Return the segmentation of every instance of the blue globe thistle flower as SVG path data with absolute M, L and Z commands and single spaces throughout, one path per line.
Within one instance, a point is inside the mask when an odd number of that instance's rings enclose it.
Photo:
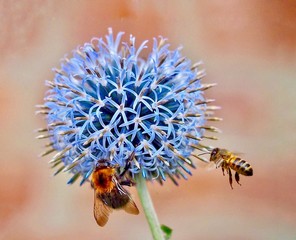
M 215 138 L 205 136 L 204 131 L 209 130 L 214 132 L 218 129 L 206 125 L 206 120 L 219 120 L 211 116 L 211 108 L 207 104 L 212 101 L 204 98 L 204 91 L 215 84 L 200 84 L 205 72 L 199 69 L 200 64 L 192 64 L 187 58 L 182 56 L 179 49 L 170 50 L 165 38 L 154 39 L 151 52 L 145 59 L 142 52 L 147 46 L 147 40 L 137 48 L 135 44 L 135 37 L 131 36 L 129 42 L 121 42 L 123 32 L 118 33 L 114 38 L 111 28 L 105 40 L 96 38 L 73 51 L 73 55 L 62 60 L 60 69 L 54 69 L 55 73 L 53 81 L 46 81 L 50 89 L 46 94 L 44 105 L 40 105 L 40 113 L 46 114 L 47 128 L 38 130 L 45 133 L 36 138 L 49 138 L 48 149 L 41 156 L 56 152 L 50 163 L 55 167 L 61 164 L 56 173 L 68 171 L 74 174 L 68 183 L 72 183 L 82 176 L 81 185 L 85 182 L 98 164 L 105 164 L 102 159 L 108 159 L 109 165 L 121 169 L 128 167 L 127 171 L 131 178 L 140 173 L 147 179 L 157 179 L 160 183 L 168 177 L 176 184 L 176 177 L 188 178 L 184 173 L 191 174 L 187 166 L 194 167 L 192 156 L 201 160 L 205 160 L 192 152 L 196 149 L 207 151 L 208 147 L 201 144 L 202 138 Z M 135 157 L 130 161 L 131 153 Z

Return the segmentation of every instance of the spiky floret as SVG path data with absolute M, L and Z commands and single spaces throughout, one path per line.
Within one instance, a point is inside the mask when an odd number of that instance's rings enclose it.
M 187 177 L 183 172 L 191 173 L 186 165 L 194 167 L 190 157 L 194 148 L 207 149 L 199 144 L 206 130 L 217 130 L 205 125 L 209 117 L 215 121 L 208 110 L 208 103 L 212 100 L 205 100 L 203 91 L 213 86 L 213 84 L 201 85 L 201 78 L 206 74 L 197 63 L 191 66 L 191 62 L 180 54 L 180 49 L 170 50 L 165 38 L 154 39 L 151 52 L 146 59 L 142 57 L 142 50 L 147 47 L 147 41 L 143 42 L 137 49 L 135 45 L 135 39 L 132 35 L 129 42 L 121 42 L 122 31 L 115 38 L 110 28 L 109 33 L 106 37 L 106 41 L 96 38 L 73 51 L 73 55 L 69 58 L 65 57 L 61 62 L 61 69 L 54 69 L 55 75 L 53 81 L 46 81 L 50 89 L 46 94 L 45 103 L 40 106 L 40 113 L 46 114 L 47 124 L 47 129 L 39 129 L 39 132 L 47 132 L 36 138 L 49 138 L 48 149 L 42 155 L 57 152 L 50 162 L 54 167 L 61 164 L 56 173 L 63 171 L 69 171 L 74 174 L 68 183 L 73 183 L 78 177 L 82 175 L 82 183 L 87 180 L 101 159 L 110 159 L 109 165 L 124 169 L 132 152 L 136 156 L 128 163 L 130 176 L 140 173 L 147 179 L 156 179 L 161 183 L 168 175 L 176 184 L 175 177 Z

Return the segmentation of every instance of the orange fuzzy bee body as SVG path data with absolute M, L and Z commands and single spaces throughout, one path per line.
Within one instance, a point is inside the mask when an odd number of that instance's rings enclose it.
M 131 196 L 127 190 L 123 188 L 118 179 L 115 168 L 104 166 L 98 166 L 93 173 L 91 183 L 94 189 L 94 216 L 98 225 L 103 226 L 108 222 L 109 216 L 113 209 L 123 209 L 128 213 L 136 215 L 139 214 L 139 211 Z M 126 182 L 123 184 L 128 185 Z

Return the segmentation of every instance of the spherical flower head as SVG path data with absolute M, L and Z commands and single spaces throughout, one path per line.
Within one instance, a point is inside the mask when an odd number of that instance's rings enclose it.
M 161 182 L 169 177 L 176 183 L 175 177 L 186 177 L 184 171 L 191 175 L 188 165 L 194 167 L 191 157 L 194 148 L 201 148 L 200 141 L 204 135 L 207 110 L 207 102 L 204 97 L 203 91 L 213 85 L 202 85 L 200 81 L 205 72 L 200 70 L 198 64 L 192 65 L 190 61 L 180 53 L 180 49 L 170 50 L 165 38 L 154 39 L 150 54 L 145 58 L 142 50 L 147 48 L 147 40 L 136 47 L 135 38 L 131 35 L 129 42 L 122 42 L 122 31 L 115 38 L 110 28 L 106 40 L 96 38 L 73 51 L 73 55 L 62 60 L 60 69 L 55 69 L 55 75 L 53 81 L 46 81 L 50 89 L 46 94 L 45 103 L 41 106 L 41 112 L 46 114 L 48 134 L 40 135 L 39 138 L 49 138 L 51 148 L 42 155 L 57 151 L 50 162 L 55 166 L 61 164 L 57 172 L 68 171 L 74 174 L 68 183 L 73 183 L 78 177 L 82 176 L 81 184 L 87 181 L 97 165 L 104 164 L 108 161 L 108 165 L 121 169 L 127 168 L 128 175 L 133 177 L 137 174 L 142 174 L 145 179 L 155 179 Z

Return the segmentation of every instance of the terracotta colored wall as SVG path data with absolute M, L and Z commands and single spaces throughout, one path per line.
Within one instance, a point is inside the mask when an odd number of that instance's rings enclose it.
M 296 93 L 296 1 L 217 1 L 83 1 L 5 1 L 0 2 L 0 127 L 0 239 L 119 239 L 151 239 L 143 214 L 136 217 L 120 212 L 113 213 L 107 226 L 101 229 L 96 226 L 92 213 L 93 195 L 90 187 L 66 186 L 66 174 L 53 178 L 46 159 L 38 159 L 37 155 L 42 151 L 42 142 L 35 139 L 34 129 L 43 126 L 43 120 L 34 114 L 34 105 L 42 102 L 45 89 L 44 80 L 52 78 L 51 68 L 59 64 L 58 60 L 66 53 L 95 36 L 105 35 L 108 27 L 113 27 L 115 33 L 120 30 L 136 35 L 138 43 L 145 39 L 160 35 L 168 37 L 173 47 L 184 45 L 183 52 L 194 61 L 203 60 L 208 73 L 205 82 L 217 82 L 218 86 L 208 92 L 208 96 L 217 100 L 222 109 L 216 113 L 225 120 L 216 125 L 223 130 L 219 140 L 208 144 L 229 148 L 244 153 L 244 158 L 254 166 L 254 177 L 241 179 L 242 187 L 234 185 L 234 190 L 230 189 L 227 179 L 219 170 L 208 171 L 198 168 L 188 182 L 182 181 L 177 189 L 169 181 L 163 188 L 153 184 L 152 194 L 161 222 L 174 228 L 174 239 L 294 239 L 296 235 L 296 193 L 294 185 L 296 178 L 295 167 Z M 132 190 L 135 200 L 139 203 L 136 193 Z

